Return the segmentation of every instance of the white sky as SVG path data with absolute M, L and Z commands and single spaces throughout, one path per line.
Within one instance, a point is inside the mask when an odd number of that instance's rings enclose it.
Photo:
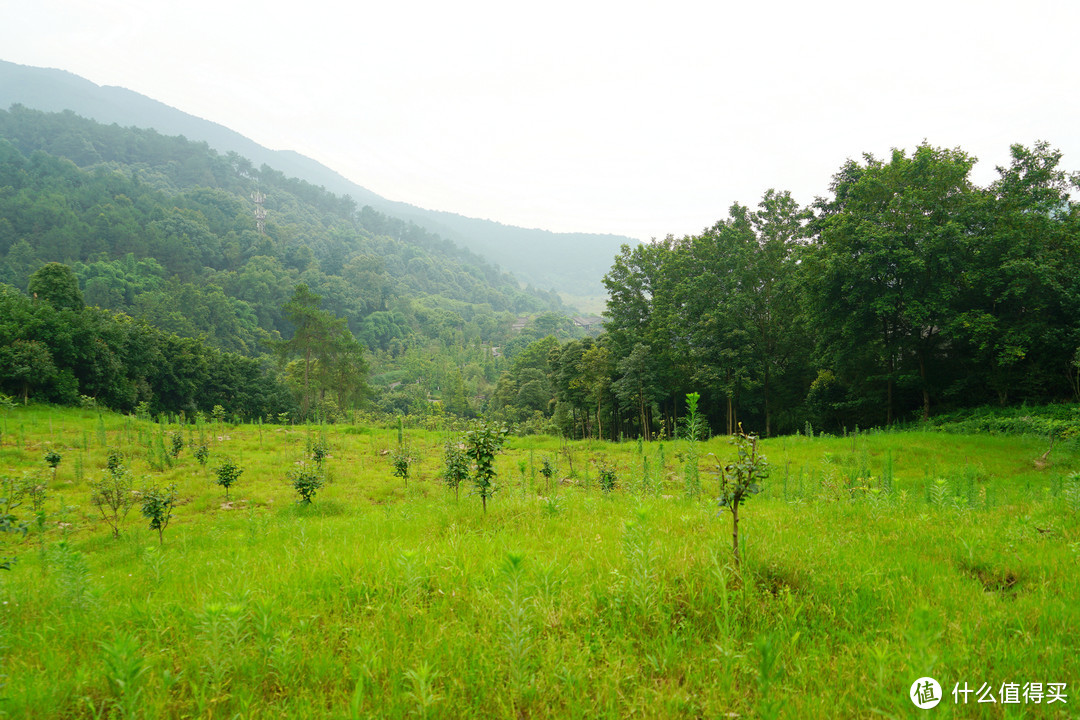
M 307 154 L 386 198 L 516 225 L 562 231 L 610 232 L 643 239 L 698 232 L 724 216 L 733 201 L 754 206 L 767 188 L 788 189 L 803 204 L 825 194 L 832 175 L 847 158 L 913 148 L 924 139 L 937 146 L 959 147 L 981 159 L 973 178 L 982 185 L 995 177 L 994 166 L 1008 162 L 1008 145 L 1045 139 L 1064 152 L 1063 167 L 1080 171 L 1079 3 L 1074 0 L 909 0 L 903 3 L 837 0 L 758 2 L 549 0 L 528 5 L 507 0 L 420 0 L 267 2 L 188 0 L 176 3 L 118 0 L 0 0 L 0 60 L 71 71 L 98 84 L 122 86 L 237 131 L 266 146 Z

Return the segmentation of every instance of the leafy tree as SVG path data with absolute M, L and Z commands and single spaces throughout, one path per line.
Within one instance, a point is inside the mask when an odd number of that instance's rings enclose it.
M 618 363 L 619 378 L 613 384 L 614 392 L 623 404 L 637 409 L 639 425 L 642 437 L 651 440 L 652 434 L 651 408 L 659 393 L 659 385 L 652 366 L 653 361 L 646 346 L 638 342 L 627 357 Z
M 99 511 L 103 518 L 112 529 L 114 538 L 119 539 L 119 529 L 135 500 L 132 475 L 124 465 L 119 462 L 113 462 L 110 457 L 110 467 L 103 477 L 91 482 L 91 502 Z
M 366 371 L 361 348 L 347 328 L 343 319 L 335 318 L 328 312 L 320 309 L 321 299 L 304 284 L 295 287 L 292 299 L 283 307 L 286 318 L 296 327 L 293 337 L 282 345 L 283 352 L 288 355 L 301 357 L 303 362 L 303 377 L 301 411 L 306 418 L 312 405 L 312 382 L 313 376 L 324 393 L 328 389 L 336 390 L 340 406 L 364 387 L 363 375 Z
M 1026 399 L 1041 399 L 1060 378 L 1059 369 L 1068 369 L 1078 336 L 1074 320 L 1078 311 L 1075 277 L 1078 239 L 1075 224 L 1070 227 L 1069 190 L 1080 185 L 1080 175 L 1070 175 L 1058 167 L 1062 154 L 1042 141 L 1031 148 L 1013 144 L 1010 167 L 997 167 L 999 178 L 982 194 L 977 216 L 981 231 L 966 238 L 963 244 L 964 264 L 959 277 L 960 292 L 952 332 L 971 349 L 971 369 L 964 375 L 976 381 L 962 384 L 960 392 L 981 394 L 978 385 L 989 386 L 1003 405 L 1018 391 Z
M 486 513 L 487 499 L 495 493 L 494 479 L 497 475 L 495 468 L 495 457 L 501 448 L 509 429 L 503 424 L 495 422 L 481 422 L 465 433 L 467 452 L 474 466 L 473 479 L 477 493 L 481 496 L 484 512 Z
M 920 145 L 911 157 L 897 149 L 887 163 L 866 155 L 864 166 L 849 162 L 833 180 L 833 200 L 819 204 L 822 215 L 817 221 L 818 243 L 810 288 L 815 298 L 816 327 L 837 367 L 850 377 L 860 375 L 885 384 L 885 423 L 895 419 L 897 382 L 916 386 L 921 394 L 923 418 L 929 415 L 932 391 L 940 387 L 931 373 L 943 347 L 943 331 L 952 321 L 959 263 L 958 252 L 967 233 L 974 196 L 968 175 L 975 160 L 959 150 L 946 150 Z
M 311 504 L 318 490 L 323 486 L 324 482 L 321 470 L 303 465 L 290 471 L 289 481 L 300 497 L 299 503 L 306 505 Z
M 79 288 L 78 278 L 69 266 L 58 262 L 51 262 L 45 264 L 31 276 L 28 285 L 28 290 L 33 297 L 48 302 L 58 309 L 82 310 L 84 304 L 83 295 Z
M 720 467 L 721 480 L 719 506 L 732 512 L 732 528 L 733 556 L 737 566 L 740 561 L 738 534 L 739 507 L 753 495 L 761 491 L 760 482 L 768 477 L 769 471 L 767 459 L 758 453 L 757 436 L 744 433 L 740 424 L 737 434 L 732 437 L 731 442 L 736 448 L 737 457 L 733 462 Z
M 62 455 L 55 450 L 51 449 L 45 453 L 44 458 L 51 470 L 52 474 L 53 482 L 55 482 L 57 468 L 62 459 Z
M 22 504 L 23 500 L 30 489 L 30 484 L 24 479 L 20 480 L 9 476 L 1 476 L 0 481 L 0 533 L 26 535 L 28 531 L 27 525 L 19 520 L 14 511 Z M 10 570 L 15 562 L 16 557 L 0 557 L 0 570 Z
M 751 261 L 746 264 L 746 279 L 741 282 L 745 291 L 739 306 L 746 329 L 747 340 L 753 349 L 751 372 L 759 375 L 766 437 L 771 434 L 773 426 L 773 412 L 776 405 L 776 386 L 790 368 L 808 365 L 810 342 L 804 328 L 805 321 L 796 255 L 810 213 L 800 208 L 787 192 L 778 193 L 771 189 L 765 193 L 758 210 L 749 216 L 757 237 L 757 242 L 750 246 Z M 799 398 L 786 398 L 789 405 L 797 402 Z
M 229 498 L 229 490 L 239 478 L 243 471 L 231 458 L 224 458 L 219 466 L 215 468 L 215 473 L 217 477 L 217 483 L 225 488 L 227 502 Z
M 150 522 L 149 529 L 159 532 L 159 544 L 163 544 L 163 533 L 172 517 L 172 513 L 178 496 L 175 484 L 164 489 L 154 486 L 142 492 L 142 501 L 141 512 Z
M 461 483 L 469 478 L 470 472 L 469 456 L 463 443 L 458 440 L 447 440 L 444 446 L 444 464 L 443 477 L 448 487 L 454 489 L 457 498 Z

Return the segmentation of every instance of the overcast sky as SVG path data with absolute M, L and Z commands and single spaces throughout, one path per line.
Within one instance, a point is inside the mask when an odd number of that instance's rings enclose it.
M 307 154 L 386 198 L 516 225 L 562 231 L 610 232 L 643 239 L 698 232 L 724 216 L 733 201 L 755 206 L 767 188 L 788 189 L 802 204 L 826 194 L 830 178 L 847 158 L 913 148 L 924 139 L 937 146 L 960 147 L 980 159 L 973 178 L 982 185 L 995 177 L 994 166 L 1008 162 L 1008 145 L 1045 139 L 1064 152 L 1063 167 L 1080 171 L 1080 1 L 908 0 L 904 3 L 834 0 L 787 2 L 607 2 L 551 0 L 536 4 L 499 1 L 267 2 L 188 0 L 178 3 L 119 0 L 0 0 L 0 60 L 71 71 L 98 84 L 122 86 L 240 132 L 265 146 Z

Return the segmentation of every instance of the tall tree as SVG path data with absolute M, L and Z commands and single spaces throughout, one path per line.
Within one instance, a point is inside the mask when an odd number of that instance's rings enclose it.
M 49 262 L 33 273 L 29 280 L 28 291 L 34 297 L 48 302 L 58 309 L 82 310 L 84 304 L 83 296 L 79 286 L 78 279 L 71 267 L 65 264 L 54 262 Z
M 887 163 L 865 155 L 865 166 L 850 162 L 834 177 L 832 200 L 820 203 L 815 271 L 811 289 L 816 299 L 815 319 L 831 360 L 851 377 L 862 374 L 885 384 L 885 422 L 890 425 L 895 417 L 897 384 L 916 387 L 922 398 L 922 417 L 929 416 L 932 392 L 937 388 L 931 367 L 942 347 L 942 332 L 951 320 L 958 268 L 958 250 L 968 231 L 974 194 L 968 175 L 975 160 L 960 150 L 937 149 L 923 143 L 910 157 L 896 149 Z
M 955 337 L 970 346 L 973 365 L 970 375 L 992 389 L 1001 405 L 1008 402 L 1012 393 L 1019 391 L 1025 399 L 1037 400 L 1051 394 L 1050 387 L 1060 382 L 1062 370 L 1066 377 L 1078 344 L 1076 272 L 1077 252 L 1076 213 L 1069 210 L 1069 190 L 1080 186 L 1080 175 L 1070 175 L 1059 167 L 1061 153 L 1042 141 L 1030 149 L 1018 144 L 1011 147 L 1011 165 L 997 168 L 999 177 L 983 195 L 979 216 L 980 232 L 963 245 L 967 262 L 960 277 L 962 290 L 954 329 Z M 965 386 L 963 392 L 977 392 L 977 388 Z
M 328 313 L 320 309 L 322 299 L 310 290 L 306 284 L 300 284 L 295 287 L 292 297 L 283 307 L 284 316 L 294 325 L 294 335 L 282 344 L 283 352 L 288 356 L 300 356 L 303 361 L 303 389 L 301 397 L 301 411 L 304 417 L 308 417 L 312 401 L 311 376 L 315 360 L 322 354 L 331 343 L 335 335 L 339 334 L 341 321 L 337 321 Z
M 367 367 L 364 361 L 362 347 L 349 330 L 344 319 L 335 317 L 329 312 L 321 309 L 321 298 L 304 284 L 296 285 L 293 295 L 283 308 L 284 315 L 295 327 L 294 336 L 280 345 L 285 356 L 300 357 L 303 363 L 303 385 L 301 397 L 301 414 L 308 418 L 311 409 L 313 395 L 312 380 L 323 398 L 328 390 L 335 393 L 339 407 L 362 396 L 366 383 L 365 378 Z

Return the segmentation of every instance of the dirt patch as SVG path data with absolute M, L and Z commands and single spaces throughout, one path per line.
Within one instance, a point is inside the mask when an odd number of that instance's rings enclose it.
M 958 566 L 962 572 L 980 583 L 985 591 L 997 593 L 1007 596 L 1011 596 L 1021 589 L 1022 577 L 1011 569 L 1003 568 L 996 568 L 982 563 L 962 563 Z

